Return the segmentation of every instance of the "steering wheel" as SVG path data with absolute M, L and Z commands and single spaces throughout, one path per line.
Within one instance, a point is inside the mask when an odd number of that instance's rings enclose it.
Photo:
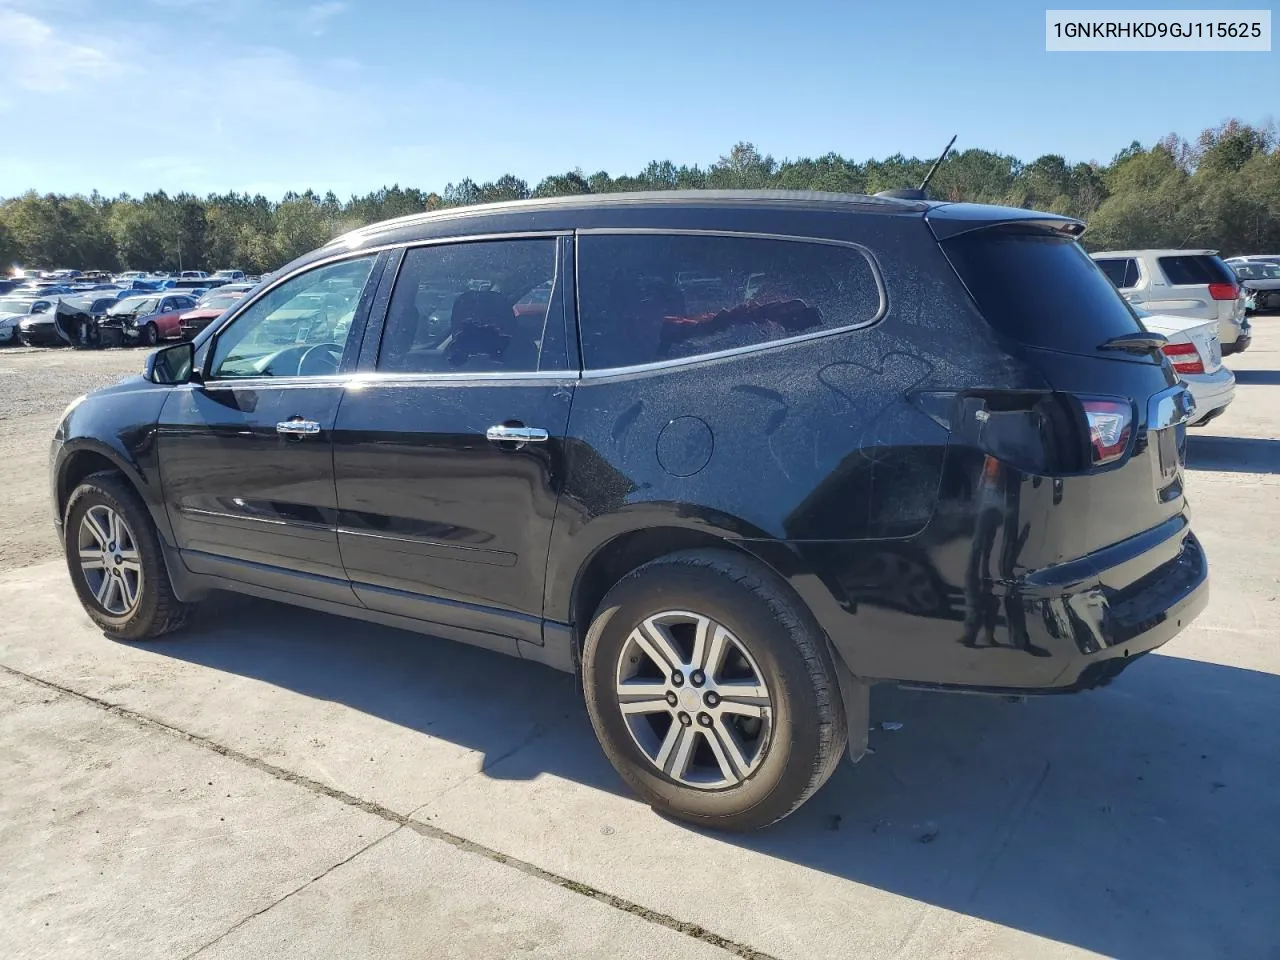
M 343 347 L 335 343 L 322 343 L 310 347 L 301 354 L 298 364 L 297 375 L 325 375 L 337 372 L 343 353 Z

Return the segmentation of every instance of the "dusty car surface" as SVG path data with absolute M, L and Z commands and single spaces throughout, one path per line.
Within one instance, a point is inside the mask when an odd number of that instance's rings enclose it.
M 1186 627 L 1207 603 L 1207 565 L 1185 509 L 1182 453 L 1194 403 L 1159 346 L 1077 242 L 1084 225 L 1068 217 L 1009 208 L 826 194 L 674 192 L 526 201 L 409 217 L 351 232 L 285 267 L 194 338 L 152 353 L 145 374 L 75 402 L 58 425 L 52 448 L 52 495 L 72 580 L 88 614 L 112 636 L 143 641 L 176 629 L 209 590 L 235 590 L 470 643 L 578 673 L 594 731 L 620 776 L 653 807 L 694 823 L 729 829 L 756 829 L 788 815 L 825 782 L 846 750 L 856 758 L 866 749 L 868 690 L 878 681 L 992 693 L 1076 692 L 1103 683 Z

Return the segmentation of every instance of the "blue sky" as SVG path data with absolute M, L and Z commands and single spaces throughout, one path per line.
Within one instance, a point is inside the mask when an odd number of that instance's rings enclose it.
M 509 171 L 531 182 L 565 170 L 635 172 L 652 158 L 707 165 L 742 139 L 779 158 L 838 152 L 853 158 L 934 154 L 956 132 L 958 149 L 976 145 L 1030 159 L 1055 152 L 1073 160 L 1108 159 L 1134 139 L 1148 144 L 1170 131 L 1189 136 L 1230 116 L 1262 124 L 1280 110 L 1280 53 L 1046 54 L 1043 5 L 995 0 L 985 3 L 685 2 L 559 2 L 319 0 L 0 0 L 0 197 L 25 191 L 246 190 L 276 196 L 289 189 L 332 189 L 341 196 L 395 182 L 437 190 L 465 176 L 486 181 Z

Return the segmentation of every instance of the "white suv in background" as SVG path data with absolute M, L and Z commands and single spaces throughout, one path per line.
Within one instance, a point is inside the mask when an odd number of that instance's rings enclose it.
M 1091 255 L 1126 299 L 1154 314 L 1190 317 L 1217 322 L 1222 353 L 1226 355 L 1243 351 L 1251 343 L 1251 330 L 1245 318 L 1246 293 L 1233 271 L 1213 250 L 1152 249 L 1098 252 Z

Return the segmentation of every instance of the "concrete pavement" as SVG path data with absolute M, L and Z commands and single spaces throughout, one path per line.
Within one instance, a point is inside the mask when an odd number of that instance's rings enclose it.
M 1102 691 L 1023 703 L 876 689 L 872 721 L 899 720 L 902 730 L 873 732 L 874 753 L 856 768 L 845 765 L 811 802 L 776 828 L 748 838 L 701 833 L 664 820 L 628 796 L 596 746 L 571 678 L 480 650 L 252 600 L 224 597 L 209 604 L 183 636 L 153 645 L 107 641 L 82 614 L 58 562 L 0 576 L 0 922 L 7 957 L 498 957 L 875 957 L 1276 956 L 1280 937 L 1280 653 L 1274 626 L 1280 583 L 1280 318 L 1262 318 L 1254 350 L 1230 361 L 1242 375 L 1237 404 L 1191 442 L 1189 482 L 1196 525 L 1214 568 L 1210 609 L 1186 632 Z

